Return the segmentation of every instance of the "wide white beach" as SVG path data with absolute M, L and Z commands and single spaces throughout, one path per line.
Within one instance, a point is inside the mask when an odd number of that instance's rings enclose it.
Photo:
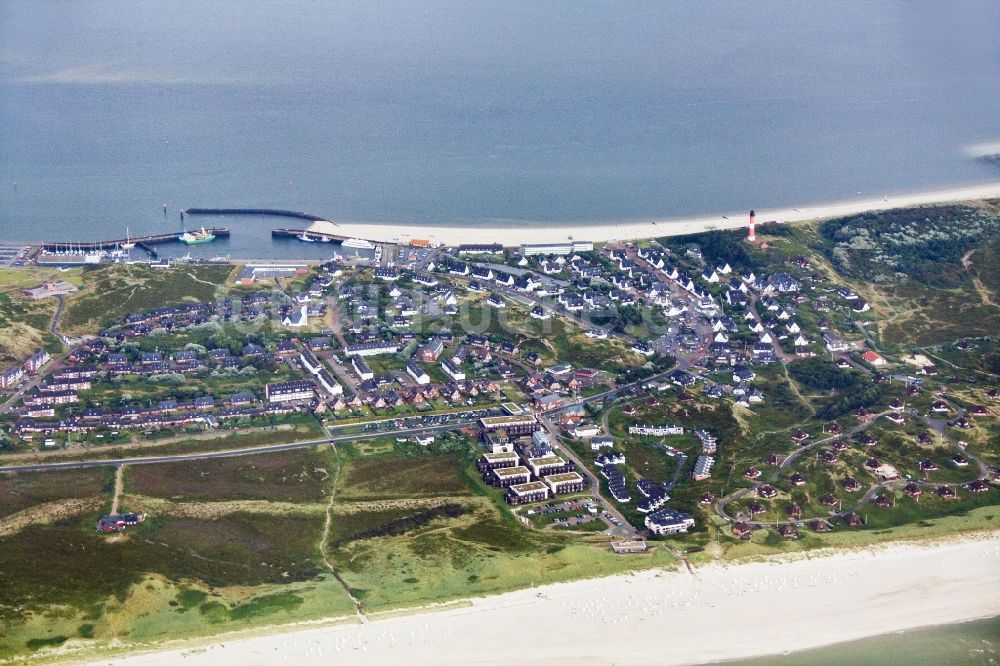
M 926 626 L 1000 615 L 1000 532 L 951 541 L 921 545 L 903 544 L 727 566 L 711 565 L 696 568 L 693 573 L 653 571 L 548 586 L 472 600 L 470 606 L 373 620 L 369 623 L 306 628 L 255 637 L 224 638 L 198 647 L 92 662 L 106 664 L 184 664 L 212 666 L 345 664 L 454 666 L 469 664 L 676 664 L 709 662 L 794 651 Z
M 418 226 L 348 222 L 315 222 L 309 228 L 313 231 L 383 242 L 408 242 L 413 239 L 423 239 L 435 243 L 453 244 L 468 243 L 499 243 L 505 246 L 517 246 L 523 243 L 559 243 L 569 238 L 599 242 L 633 240 L 672 235 L 681 235 L 715 229 L 729 229 L 747 226 L 749 209 L 756 208 L 757 222 L 779 221 L 783 223 L 856 214 L 861 212 L 937 203 L 1000 197 L 1000 182 L 928 192 L 889 195 L 825 204 L 770 210 L 749 202 L 746 210 L 693 218 L 623 221 L 596 221 L 568 225 L 539 222 L 516 221 L 506 225 L 501 223 L 463 226 L 432 225 Z

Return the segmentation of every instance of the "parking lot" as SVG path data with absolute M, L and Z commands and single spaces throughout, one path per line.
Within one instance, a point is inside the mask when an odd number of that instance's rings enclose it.
M 30 248 L 28 246 L 12 245 L 0 245 L 0 267 L 18 267 L 24 265 Z
M 440 427 L 458 423 L 462 423 L 488 416 L 493 416 L 499 414 L 500 410 L 493 408 L 484 408 L 453 413 L 422 416 L 411 416 L 399 418 L 392 418 L 358 424 L 346 424 L 342 426 L 332 426 L 328 429 L 332 435 L 346 428 L 355 428 L 359 427 L 362 432 L 392 431 L 403 428 L 407 429 Z

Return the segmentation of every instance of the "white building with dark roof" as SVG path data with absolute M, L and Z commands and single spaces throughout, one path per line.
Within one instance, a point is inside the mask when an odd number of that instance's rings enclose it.
M 297 380 L 295 381 L 276 383 L 270 383 L 266 385 L 265 390 L 266 399 L 270 402 L 288 402 L 306 400 L 311 400 L 314 396 L 315 392 L 315 388 L 312 382 L 307 380 Z
M 417 384 L 423 385 L 425 384 L 429 384 L 431 380 L 428 374 L 420 366 L 413 362 L 408 363 L 406 368 L 407 374 L 411 376 Z
M 694 520 L 689 514 L 673 509 L 663 509 L 651 514 L 646 517 L 644 522 L 646 527 L 655 534 L 660 535 L 684 533 L 696 524 Z

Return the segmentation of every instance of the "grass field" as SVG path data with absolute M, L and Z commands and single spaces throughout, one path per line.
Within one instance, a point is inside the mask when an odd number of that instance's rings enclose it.
M 229 265 L 178 266 L 169 270 L 160 270 L 142 266 L 128 266 L 112 265 L 86 269 L 83 273 L 84 290 L 69 299 L 63 319 L 63 326 L 66 331 L 76 333 L 89 331 L 111 320 L 132 312 L 185 302 L 214 300 L 221 291 L 233 270 Z
M 377 611 L 556 581 L 676 563 L 662 550 L 635 558 L 613 556 L 601 535 L 533 530 L 518 524 L 507 510 L 496 503 L 500 493 L 481 484 L 472 468 L 472 450 L 438 453 L 375 443 L 335 453 L 327 448 L 241 458 L 127 467 L 125 501 L 150 511 L 146 522 L 110 539 L 93 531 L 96 509 L 49 524 L 29 524 L 15 534 L 0 536 L 0 658 L 56 647 L 98 645 L 112 636 L 135 644 L 272 623 L 350 614 L 351 601 L 323 564 L 320 545 L 327 502 L 335 491 L 326 543 L 330 560 L 368 611 Z M 55 497 L 94 493 L 110 502 L 110 470 L 85 474 L 49 476 L 56 484 L 41 484 L 32 476 L 3 478 L 7 506 L 14 509 Z
M 56 308 L 56 299 L 32 300 L 21 295 L 23 289 L 36 286 L 44 280 L 63 280 L 76 284 L 80 284 L 80 272 L 76 270 L 62 273 L 55 269 L 23 268 L 0 268 L 0 367 L 22 360 L 41 346 L 55 353 L 60 347 L 57 339 L 48 332 L 49 325 Z
M 0 606 L 0 658 L 33 652 L 39 648 L 90 639 L 97 645 L 113 636 L 127 643 L 210 634 L 222 630 L 235 630 L 269 622 L 288 621 L 349 613 L 350 601 L 330 575 L 322 575 L 315 548 L 323 517 L 287 519 L 283 517 L 236 514 L 212 521 L 183 518 L 153 518 L 121 539 L 106 539 L 73 523 L 27 529 L 15 539 L 0 539 L 0 589 L 5 590 Z
M 557 317 L 542 321 L 531 319 L 526 322 L 522 330 L 530 336 L 522 342 L 521 347 L 523 351 L 533 351 L 539 354 L 546 363 L 569 363 L 579 367 L 588 367 L 613 372 L 624 372 L 630 368 L 642 365 L 644 359 L 618 340 L 597 340 L 586 337 L 582 328 Z
M 354 594 L 369 612 L 373 612 L 519 588 L 535 584 L 618 572 L 638 567 L 676 564 L 663 550 L 635 559 L 615 557 L 606 546 L 606 537 L 532 530 L 520 525 L 507 510 L 495 502 L 500 493 L 481 485 L 469 459 L 435 456 L 393 461 L 381 456 L 371 460 L 349 460 L 337 491 L 330 542 L 331 558 Z M 424 497 L 423 501 L 403 500 L 391 485 L 372 483 L 377 469 L 394 476 L 404 473 L 409 466 L 407 497 Z
M 370 458 L 360 458 L 349 461 L 346 466 L 346 477 L 342 488 L 338 490 L 338 500 L 370 500 L 435 496 L 467 495 L 469 488 L 457 477 L 458 460 L 452 457 L 440 458 L 431 456 L 412 458 L 401 458 L 394 456 L 379 456 Z
M 0 518 L 29 508 L 37 505 L 64 499 L 93 497 L 100 494 L 110 488 L 112 473 L 107 469 L 86 469 L 82 470 L 59 470 L 43 472 L 6 473 L 0 474 Z
M 127 467 L 125 488 L 128 492 L 183 501 L 266 500 L 280 502 L 321 502 L 327 491 L 326 487 L 333 469 L 328 448 L 315 448 L 268 454 L 204 460 L 186 461 L 152 465 L 133 465 Z

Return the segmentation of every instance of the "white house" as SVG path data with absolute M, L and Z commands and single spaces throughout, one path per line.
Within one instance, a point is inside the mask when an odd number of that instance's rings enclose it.
M 452 359 L 448 359 L 441 363 L 441 367 L 444 373 L 456 381 L 464 380 L 466 376 L 458 363 Z
M 406 371 L 414 380 L 417 384 L 422 385 L 429 384 L 431 380 L 429 376 L 420 366 L 413 362 L 407 363 Z
M 614 443 L 614 439 L 612 436 L 604 435 L 599 435 L 591 438 L 590 443 L 591 450 L 597 451 L 603 448 L 612 448 Z
M 580 424 L 573 428 L 572 433 L 575 437 L 583 439 L 594 437 L 600 434 L 600 428 L 594 424 Z
M 308 324 L 308 305 L 302 305 L 297 315 L 293 317 L 292 314 L 287 315 L 282 320 L 282 325 L 288 327 L 302 327 Z

